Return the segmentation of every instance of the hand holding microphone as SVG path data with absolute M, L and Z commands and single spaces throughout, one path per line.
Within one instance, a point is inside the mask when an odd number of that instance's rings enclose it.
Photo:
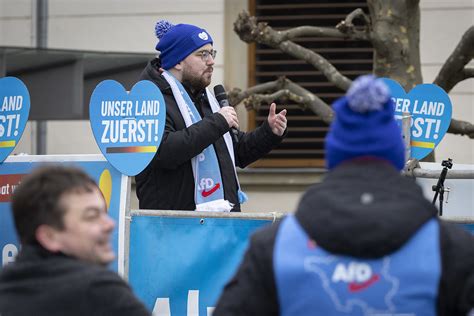
M 226 120 L 231 128 L 231 135 L 235 144 L 239 142 L 238 136 L 239 132 L 238 130 L 239 124 L 237 115 L 234 108 L 230 106 L 230 104 L 227 98 L 227 95 L 223 86 L 221 85 L 216 85 L 214 88 L 214 93 L 217 100 L 221 108 L 221 109 L 218 113 L 224 116 Z
M 238 129 L 239 128 L 239 124 L 237 115 L 235 111 L 236 110 L 231 107 L 224 107 L 220 109 L 218 113 L 224 116 L 230 127 L 234 129 Z

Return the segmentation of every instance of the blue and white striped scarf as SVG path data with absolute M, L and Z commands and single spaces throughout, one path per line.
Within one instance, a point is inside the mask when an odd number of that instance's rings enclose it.
M 213 144 L 211 144 L 201 153 L 191 160 L 195 184 L 195 192 L 194 196 L 197 211 L 216 211 L 227 212 L 232 209 L 233 204 L 224 199 L 224 191 L 221 174 L 217 157 Z M 180 82 L 169 72 L 165 71 L 163 75 L 166 80 L 170 85 L 181 114 L 187 127 L 200 121 L 201 117 L 190 97 Z M 233 163 L 235 176 L 239 190 L 239 199 L 242 204 L 246 198 L 244 193 L 240 191 L 240 187 L 235 169 L 234 150 L 232 140 L 229 132 L 223 135 L 228 151 Z M 219 104 L 208 88 L 206 88 L 206 93 L 213 113 L 220 111 Z

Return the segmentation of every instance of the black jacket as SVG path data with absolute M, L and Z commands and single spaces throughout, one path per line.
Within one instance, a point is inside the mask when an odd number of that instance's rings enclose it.
M 38 246 L 24 246 L 14 263 L 8 265 L 0 272 L 0 316 L 23 316 L 28 315 L 43 316 L 72 316 L 95 315 L 99 316 L 120 315 L 144 315 L 152 315 L 145 307 L 133 294 L 129 286 L 115 273 L 105 268 L 91 264 L 60 254 L 53 254 Z
M 237 194 L 237 183 L 234 172 L 232 160 L 227 150 L 223 136 L 229 129 L 228 123 L 222 115 L 212 112 L 204 90 L 194 94 L 185 86 L 203 119 L 187 128 L 172 93 L 171 88 L 167 82 L 157 71 L 159 61 L 155 59 L 149 63 L 141 75 L 140 80 L 150 80 L 158 86 L 163 94 L 166 105 L 166 123 L 163 138 L 155 157 L 145 170 L 136 176 L 137 193 L 140 209 L 183 210 L 195 210 L 194 189 L 194 180 L 191 163 L 191 159 L 199 154 L 212 143 L 216 152 L 220 168 L 224 189 L 224 198 L 234 204 L 234 211 L 240 211 Z M 239 132 L 238 136 L 239 142 L 234 144 L 235 162 L 236 166 L 243 168 L 261 157 L 281 142 L 282 138 L 273 134 L 266 120 L 262 125 L 252 132 L 247 133 Z
M 394 168 L 383 162 L 376 163 L 350 162 L 341 165 L 328 174 L 323 182 L 312 187 L 305 193 L 300 202 L 295 216 L 309 236 L 323 248 L 336 254 L 348 255 L 360 258 L 379 258 L 400 248 L 427 221 L 437 216 L 437 209 L 423 197 L 422 189 L 411 179 L 401 176 Z M 279 224 L 267 227 L 253 235 L 250 245 L 236 274 L 226 286 L 213 315 L 279 315 L 279 306 L 273 268 L 273 249 Z M 442 269 L 437 306 L 439 315 L 453 316 L 458 315 L 466 316 L 470 308 L 474 307 L 474 237 L 462 228 L 440 221 L 440 238 Z M 361 195 L 366 192 L 372 193 L 374 198 L 370 206 L 360 204 Z

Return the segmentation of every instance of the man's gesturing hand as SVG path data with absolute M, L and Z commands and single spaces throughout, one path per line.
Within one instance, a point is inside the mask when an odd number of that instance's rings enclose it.
M 268 118 L 268 122 L 271 129 L 274 134 L 278 136 L 282 136 L 287 126 L 287 120 L 286 115 L 287 111 L 288 110 L 284 109 L 277 114 L 276 113 L 276 104 L 272 103 L 270 106 Z

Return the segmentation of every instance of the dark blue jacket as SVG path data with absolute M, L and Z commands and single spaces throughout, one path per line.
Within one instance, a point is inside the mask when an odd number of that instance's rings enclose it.
M 23 316 L 27 315 L 44 316 L 81 316 L 85 315 L 96 316 L 114 315 L 119 316 L 148 316 L 152 314 L 146 308 L 133 294 L 131 289 L 122 278 L 115 273 L 103 267 L 78 260 L 62 254 L 53 254 L 39 246 L 25 245 L 14 262 L 8 265 L 0 272 L 0 316 Z
M 372 162 L 353 161 L 342 164 L 329 173 L 323 182 L 312 187 L 305 193 L 300 202 L 295 215 L 298 222 L 309 236 L 317 245 L 331 253 L 363 259 L 376 259 L 395 252 L 406 244 L 419 230 L 424 224 L 433 219 L 439 222 L 439 241 L 441 264 L 441 274 L 437 290 L 436 313 L 444 316 L 467 315 L 470 309 L 474 307 L 474 236 L 460 227 L 437 219 L 437 209 L 423 197 L 423 192 L 413 179 L 404 177 L 386 162 Z M 274 268 L 274 242 L 281 225 L 277 224 L 268 227 L 254 234 L 244 258 L 236 274 L 226 286 L 215 309 L 214 316 L 227 315 L 278 315 L 280 311 Z M 309 315 L 319 315 L 315 309 Z M 406 262 L 406 268 L 410 269 L 411 262 Z

